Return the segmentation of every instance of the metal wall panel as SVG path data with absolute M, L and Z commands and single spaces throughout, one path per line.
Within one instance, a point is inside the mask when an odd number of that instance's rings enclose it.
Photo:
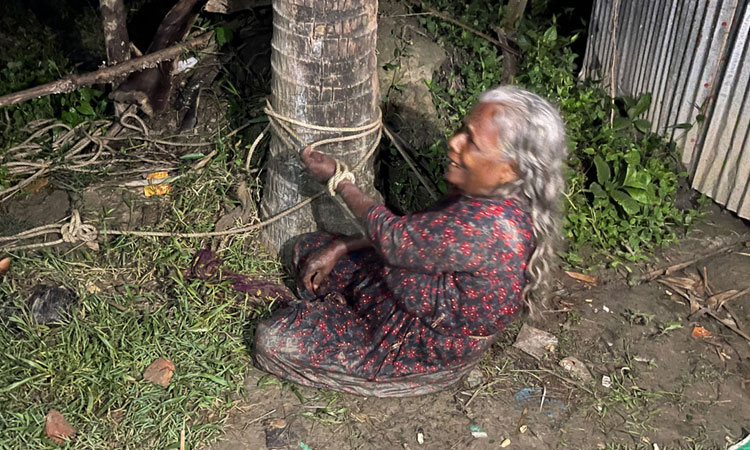
M 748 0 L 595 0 L 589 27 L 589 38 L 580 77 L 598 80 L 609 90 L 614 81 L 615 95 L 637 97 L 645 93 L 652 93 L 652 104 L 645 116 L 652 124 L 653 131 L 672 138 L 682 150 L 682 161 L 691 173 L 693 187 L 745 218 L 750 218 L 750 73 L 750 52 L 747 47 L 750 36 L 750 8 Z M 685 122 L 694 124 L 689 130 L 674 127 Z M 698 121 L 698 116 L 705 116 L 706 120 Z

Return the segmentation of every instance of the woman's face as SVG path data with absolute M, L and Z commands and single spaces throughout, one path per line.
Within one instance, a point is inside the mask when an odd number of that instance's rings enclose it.
M 494 115 L 502 105 L 490 103 L 481 103 L 475 107 L 465 120 L 464 124 L 448 142 L 448 154 L 449 162 L 445 177 L 447 181 L 466 194 L 477 196 L 489 196 L 500 186 L 518 178 L 513 163 L 504 160 L 502 152 L 498 145 L 500 141 L 502 131 L 498 130 L 492 119 Z

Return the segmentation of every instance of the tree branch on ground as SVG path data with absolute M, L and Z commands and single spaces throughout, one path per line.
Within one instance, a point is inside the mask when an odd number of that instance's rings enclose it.
M 48 95 L 72 92 L 79 88 L 104 83 L 111 83 L 114 79 L 134 72 L 156 67 L 163 61 L 172 60 L 178 57 L 188 50 L 192 50 L 204 47 L 210 42 L 213 36 L 213 32 L 206 32 L 190 40 L 122 63 L 85 74 L 75 75 L 70 75 L 59 80 L 0 97 L 0 108 Z

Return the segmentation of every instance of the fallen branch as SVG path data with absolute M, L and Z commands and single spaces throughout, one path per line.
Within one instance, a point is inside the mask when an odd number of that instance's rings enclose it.
M 710 316 L 720 323 L 734 332 L 743 338 L 750 343 L 750 335 L 749 335 L 735 326 L 730 324 L 723 320 L 710 310 L 705 313 Z
M 94 72 L 78 75 L 71 75 L 59 80 L 0 97 L 0 108 L 32 99 L 52 94 L 69 93 L 81 87 L 102 83 L 108 83 L 118 78 L 136 71 L 157 67 L 161 62 L 177 58 L 186 50 L 203 47 L 209 43 L 213 36 L 213 32 L 206 32 L 191 40 L 115 65 L 103 68 Z
M 684 262 L 667 267 L 650 271 L 643 274 L 637 278 L 637 282 L 647 282 L 664 275 L 669 275 L 692 265 L 700 261 L 716 255 L 730 250 L 734 247 L 750 237 L 748 234 L 743 234 L 728 244 Z
M 484 39 L 507 52 L 520 57 L 520 52 L 507 43 L 502 42 L 494 38 L 453 18 L 446 14 L 432 8 L 427 7 L 423 7 L 424 10 L 437 17 L 460 27 Z M 420 1 L 412 0 L 412 3 L 418 6 L 420 5 Z

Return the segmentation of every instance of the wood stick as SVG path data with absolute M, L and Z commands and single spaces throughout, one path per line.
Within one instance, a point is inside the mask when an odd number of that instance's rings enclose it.
M 158 66 L 161 62 L 177 58 L 186 50 L 203 47 L 209 43 L 213 36 L 213 32 L 208 31 L 193 39 L 119 64 L 81 75 L 71 75 L 59 80 L 0 97 L 0 108 L 32 99 L 52 94 L 69 93 L 81 87 L 88 86 L 99 83 L 108 83 L 119 77 L 138 71 Z
M 121 63 L 130 59 L 130 42 L 126 24 L 126 14 L 123 0 L 100 0 L 100 7 L 102 18 L 107 57 L 109 66 Z
M 653 270 L 644 274 L 637 278 L 637 281 L 642 282 L 650 281 L 662 275 L 668 275 L 682 269 L 694 264 L 699 261 L 729 250 L 749 237 L 747 234 L 743 234 L 739 238 L 728 244 L 687 261 L 664 268 Z
M 707 314 L 716 320 L 723 325 L 742 337 L 750 343 L 750 335 L 741 330 L 736 327 L 725 322 L 712 312 L 707 310 Z
M 498 40 L 455 19 L 446 14 L 429 7 L 423 7 L 423 9 L 433 15 L 462 28 L 480 37 L 510 53 L 517 56 L 520 56 L 520 52 L 509 45 Z M 419 6 L 420 2 L 415 0 L 411 0 L 412 4 Z

